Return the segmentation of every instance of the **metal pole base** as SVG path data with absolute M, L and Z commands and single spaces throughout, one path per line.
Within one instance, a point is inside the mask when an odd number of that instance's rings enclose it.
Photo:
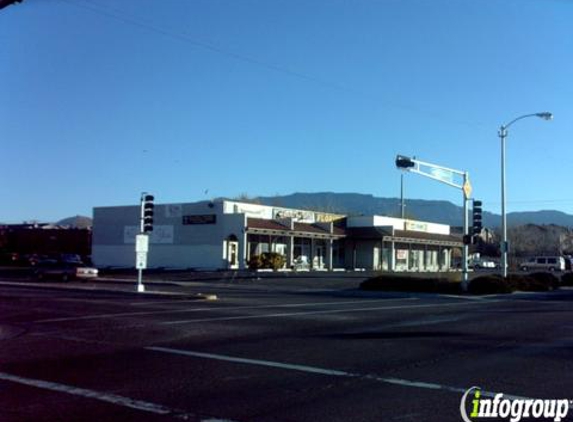
M 138 284 L 137 287 L 137 292 L 145 292 L 145 286 L 142 284 Z

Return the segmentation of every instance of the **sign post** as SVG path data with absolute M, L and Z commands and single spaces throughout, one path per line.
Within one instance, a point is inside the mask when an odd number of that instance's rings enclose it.
M 135 266 L 138 271 L 138 275 L 137 292 L 144 292 L 145 288 L 142 281 L 142 270 L 147 268 L 147 256 L 148 252 L 149 236 L 146 234 L 138 234 L 136 237 L 135 251 L 136 255 L 136 264 Z

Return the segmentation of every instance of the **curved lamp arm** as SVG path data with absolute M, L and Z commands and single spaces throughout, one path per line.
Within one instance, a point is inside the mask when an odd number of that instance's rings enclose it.
M 530 117 L 538 117 L 546 120 L 550 120 L 553 119 L 553 114 L 549 112 L 542 112 L 538 113 L 535 113 L 523 115 L 516 118 L 506 124 L 501 126 L 501 131 L 505 131 L 508 128 L 514 123 L 519 120 Z

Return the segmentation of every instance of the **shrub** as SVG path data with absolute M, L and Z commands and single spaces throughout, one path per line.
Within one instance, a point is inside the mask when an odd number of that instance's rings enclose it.
M 502 277 L 498 275 L 483 275 L 475 278 L 471 280 L 468 289 L 469 293 L 476 294 L 487 294 L 510 293 L 516 290 L 516 284 L 512 279 L 506 280 Z
M 546 272 L 539 272 L 526 275 L 511 275 L 510 277 L 516 284 L 518 290 L 523 291 L 548 291 L 556 289 L 559 287 L 559 279 L 553 274 Z
M 509 274 L 506 281 L 499 275 L 487 275 L 475 278 L 470 283 L 469 288 L 469 292 L 475 294 L 485 294 L 508 293 L 515 291 L 549 291 L 558 288 L 559 280 L 553 274 L 541 272 L 529 274 Z
M 252 256 L 248 262 L 249 269 L 255 270 L 260 269 L 270 269 L 277 270 L 284 267 L 286 260 L 285 256 L 275 252 L 270 252 L 268 253 L 263 253 L 260 255 L 256 255 Z
M 264 268 L 272 268 L 273 270 L 277 270 L 284 267 L 286 260 L 285 256 L 281 254 L 273 252 L 268 253 L 263 253 Z
M 263 260 L 261 255 L 254 255 L 249 259 L 248 264 L 249 269 L 254 270 L 260 269 L 263 268 Z
M 386 291 L 423 292 L 444 293 L 459 293 L 460 289 L 459 282 L 452 281 L 445 278 L 430 278 L 414 277 L 405 275 L 391 274 L 382 275 L 370 278 L 364 281 L 360 285 L 360 289 L 373 291 L 377 290 Z
M 490 274 L 476 277 L 470 281 L 468 288 L 469 293 L 478 295 L 511 293 L 517 290 L 522 291 L 548 291 L 559 287 L 559 279 L 550 273 L 534 273 L 532 274 L 510 274 L 506 280 L 498 274 Z M 427 278 L 396 274 L 385 274 L 376 277 L 370 278 L 361 283 L 360 289 L 365 290 L 399 291 L 412 292 L 447 293 L 461 293 L 460 282 L 455 282 L 444 277 L 437 277 Z M 573 285 L 573 273 L 567 278 Z

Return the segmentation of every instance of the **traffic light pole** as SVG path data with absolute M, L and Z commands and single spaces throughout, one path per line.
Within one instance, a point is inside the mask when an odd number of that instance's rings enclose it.
M 470 199 L 472 190 L 469 178 L 469 173 L 414 159 L 404 156 L 398 155 L 396 159 L 396 164 L 397 168 L 421 175 L 423 176 L 462 190 L 463 194 L 463 238 L 466 239 L 469 234 L 469 226 L 468 203 Z M 462 252 L 462 282 L 461 286 L 463 291 L 467 291 L 469 282 L 468 271 L 468 259 L 469 245 L 464 241 Z M 454 176 L 458 176 L 458 183 L 454 182 Z M 459 176 L 463 180 L 461 184 L 459 182 Z
M 143 284 L 142 275 L 143 269 L 147 268 L 147 256 L 149 248 L 149 234 L 153 229 L 154 203 L 153 205 L 154 197 L 144 192 L 141 196 L 140 215 L 140 229 L 139 233 L 136 237 L 135 247 L 136 259 L 136 268 L 138 271 L 137 288 L 137 292 L 145 292 L 145 287 Z
M 462 283 L 461 287 L 464 292 L 468 290 L 469 279 L 468 272 L 468 265 L 469 245 L 464 241 L 462 252 Z M 462 188 L 463 192 L 463 201 L 464 205 L 463 214 L 463 230 L 464 236 L 469 236 L 469 214 L 468 210 L 469 196 L 464 188 Z M 469 175 L 466 171 L 463 176 L 463 186 L 469 186 Z
M 145 193 L 143 193 L 141 197 L 140 212 L 140 235 L 144 235 L 144 199 Z M 138 292 L 145 292 L 145 287 L 143 284 L 142 276 L 143 270 L 142 266 L 138 265 L 137 293 Z M 140 252 L 137 251 L 137 245 L 136 248 L 136 254 Z

